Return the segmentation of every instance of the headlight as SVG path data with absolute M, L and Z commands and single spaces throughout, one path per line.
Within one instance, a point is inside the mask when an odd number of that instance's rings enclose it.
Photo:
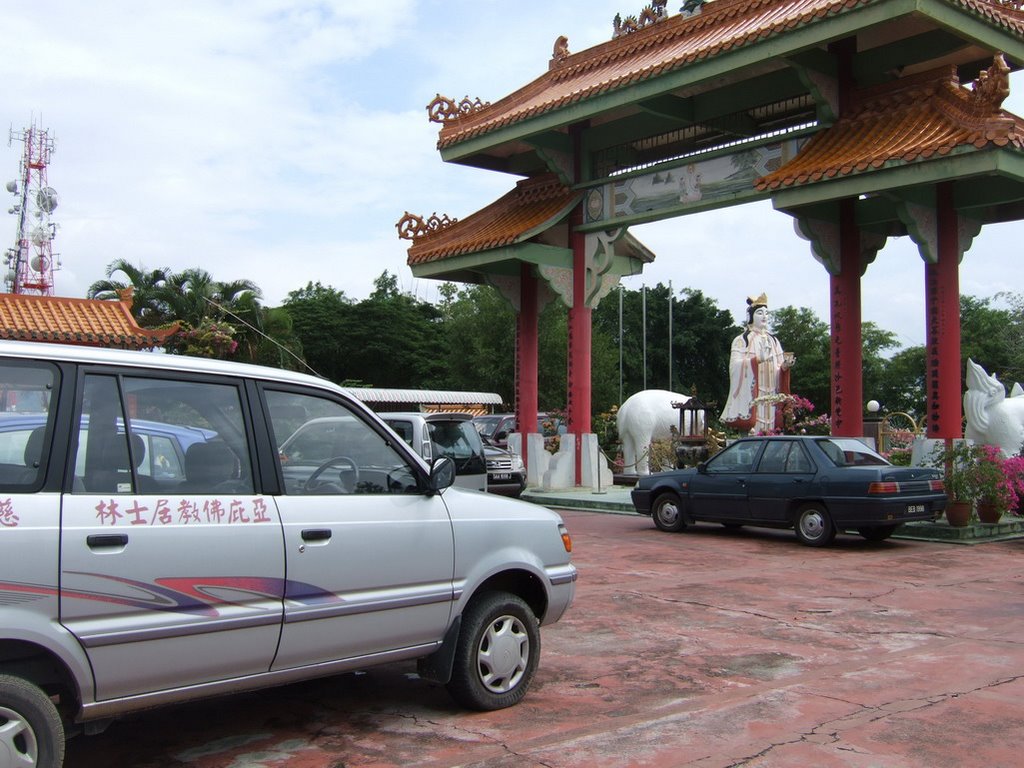
M 512 461 L 513 471 L 520 472 L 525 472 L 525 465 L 522 459 L 519 455 L 513 454 L 512 457 Z

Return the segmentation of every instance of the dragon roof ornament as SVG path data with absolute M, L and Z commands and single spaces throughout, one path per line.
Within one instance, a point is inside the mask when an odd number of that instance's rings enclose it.
M 654 0 L 650 4 L 644 7 L 639 15 L 630 15 L 624 18 L 620 14 L 616 14 L 613 21 L 613 39 L 635 32 L 668 18 L 668 13 L 666 9 L 667 0 Z
M 445 214 L 440 217 L 435 212 L 425 220 L 421 217 L 410 213 L 406 211 L 403 216 L 395 225 L 400 239 L 416 240 L 427 235 L 432 234 L 447 228 L 458 222 L 458 218 L 451 218 Z
M 485 108 L 489 106 L 489 102 L 484 102 L 479 98 L 472 100 L 467 96 L 457 103 L 449 98 L 438 94 L 426 107 L 430 121 L 443 124 L 460 118 Z

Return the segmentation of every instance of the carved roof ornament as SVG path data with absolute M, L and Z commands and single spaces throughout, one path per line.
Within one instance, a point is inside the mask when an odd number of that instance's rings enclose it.
M 564 35 L 560 35 L 556 40 L 553 46 L 552 58 L 549 63 L 549 70 L 553 69 L 560 65 L 567 60 L 570 55 L 568 44 L 568 38 Z
M 460 118 L 485 108 L 489 106 L 489 102 L 484 102 L 479 98 L 472 100 L 467 96 L 457 103 L 449 98 L 438 94 L 426 107 L 430 121 L 443 124 Z
M 988 69 L 980 72 L 978 77 L 973 83 L 973 98 L 977 106 L 985 108 L 992 113 L 998 110 L 1010 93 L 1009 80 L 1010 70 L 1002 53 L 998 53 L 994 56 L 992 66 Z
M 638 16 L 632 15 L 622 18 L 621 14 L 616 14 L 613 21 L 613 34 L 612 39 L 616 39 L 622 36 L 627 35 L 668 18 L 668 14 L 666 8 L 667 0 L 654 0 L 650 4 L 644 7 Z
M 402 218 L 395 225 L 400 239 L 414 240 L 445 229 L 458 222 L 458 218 L 451 218 L 446 215 L 440 217 L 435 213 L 425 220 L 421 217 L 412 214 L 406 211 Z

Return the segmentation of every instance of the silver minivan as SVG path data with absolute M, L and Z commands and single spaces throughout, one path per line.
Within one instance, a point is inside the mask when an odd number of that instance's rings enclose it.
M 445 456 L 426 462 L 368 409 L 331 382 L 281 370 L 171 355 L 0 340 L 0 767 L 62 765 L 65 729 L 96 732 L 117 715 L 137 709 L 265 687 L 398 660 L 417 659 L 421 678 L 444 683 L 456 701 L 475 710 L 513 706 L 524 696 L 538 666 L 541 625 L 557 621 L 573 601 L 576 577 L 569 535 L 559 516 L 543 507 L 451 487 L 455 463 Z

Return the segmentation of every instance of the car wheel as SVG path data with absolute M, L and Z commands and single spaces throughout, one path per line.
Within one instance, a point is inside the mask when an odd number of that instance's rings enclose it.
M 826 546 L 834 540 L 836 534 L 836 530 L 827 511 L 822 504 L 807 504 L 798 511 L 795 526 L 796 535 L 803 544 L 816 547 Z
M 23 765 L 38 768 L 59 768 L 63 763 L 65 746 L 63 725 L 56 708 L 48 696 L 36 686 L 20 678 L 6 675 L 0 675 L 0 760 L 4 765 L 19 766 Z
M 514 705 L 524 697 L 537 668 L 540 651 L 539 622 L 527 604 L 520 597 L 504 592 L 484 593 L 472 602 L 463 615 L 451 678 L 447 688 L 454 699 L 463 706 L 479 710 L 496 710 Z
M 672 492 L 666 492 L 657 497 L 652 508 L 652 517 L 657 528 L 663 531 L 676 532 L 685 529 L 686 521 L 682 512 L 682 504 L 678 495 Z
M 873 527 L 866 527 L 858 528 L 858 533 L 866 540 L 872 542 L 878 542 L 886 540 L 895 532 L 897 526 L 877 526 Z

